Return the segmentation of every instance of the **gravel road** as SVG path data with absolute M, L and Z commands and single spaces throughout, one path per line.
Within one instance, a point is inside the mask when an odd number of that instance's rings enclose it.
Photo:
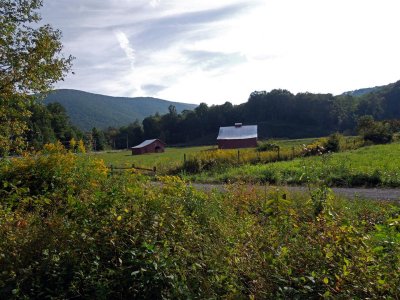
M 359 198 L 364 199 L 379 200 L 396 201 L 400 201 L 400 189 L 380 188 L 332 188 L 333 192 L 337 195 L 343 196 L 350 199 Z M 219 184 L 205 184 L 193 183 L 192 186 L 198 189 L 203 190 L 209 190 L 216 189 L 221 191 L 225 190 L 226 186 Z M 276 188 L 282 188 L 292 192 L 306 192 L 308 191 L 307 187 L 299 186 L 283 186 L 279 187 L 273 186 L 268 186 L 269 189 Z

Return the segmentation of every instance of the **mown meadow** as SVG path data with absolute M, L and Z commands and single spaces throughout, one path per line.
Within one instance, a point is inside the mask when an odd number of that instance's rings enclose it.
M 325 184 L 314 185 L 307 194 L 291 194 L 282 189 L 253 187 L 239 183 L 228 185 L 226 194 L 216 191 L 200 192 L 176 176 L 159 176 L 157 185 L 144 176 L 127 172 L 112 176 L 102 160 L 68 152 L 59 145 L 46 145 L 44 153 L 0 161 L 0 294 L 2 299 L 40 298 L 141 299 L 274 298 L 366 298 L 395 299 L 400 297 L 400 207 L 397 203 L 368 201 L 362 199 L 350 201 L 335 196 Z

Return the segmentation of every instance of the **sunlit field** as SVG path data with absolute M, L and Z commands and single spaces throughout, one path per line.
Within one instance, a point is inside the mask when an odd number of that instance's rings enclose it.
M 323 180 L 328 184 L 334 186 L 381 186 L 396 187 L 400 186 L 400 145 L 398 142 L 393 144 L 369 146 L 349 151 L 324 155 L 323 156 L 305 157 L 298 158 L 290 161 L 283 161 L 267 164 L 245 165 L 212 170 L 208 172 L 187 176 L 188 179 L 196 181 L 207 182 L 245 181 L 250 182 L 268 182 L 276 184 L 305 184 L 309 182 L 315 182 L 318 180 Z
M 202 151 L 206 151 L 210 149 L 216 149 L 216 146 L 203 146 L 199 147 L 188 147 L 184 148 L 174 147 L 167 147 L 164 153 L 154 153 L 139 155 L 132 155 L 131 150 L 113 151 L 88 154 L 90 155 L 103 160 L 109 167 L 110 165 L 117 166 L 130 166 L 133 164 L 139 167 L 152 168 L 156 166 L 157 170 L 164 171 L 178 165 L 183 163 L 185 154 L 189 157 L 197 154 Z
M 200 153 L 218 149 L 216 145 L 213 146 L 185 147 L 166 147 L 165 152 L 163 153 L 154 153 L 139 155 L 132 155 L 131 150 L 109 151 L 101 152 L 97 153 L 93 152 L 89 154 L 103 160 L 109 167 L 110 165 L 117 166 L 130 166 L 133 164 L 139 167 L 151 168 L 156 167 L 158 171 L 165 172 L 168 170 L 174 169 L 183 164 L 185 155 L 187 159 L 195 157 Z M 310 138 L 306 139 L 282 140 L 268 141 L 280 146 L 283 149 L 292 149 L 293 147 L 298 148 L 305 144 L 308 144 L 315 140 L 315 138 Z M 240 149 L 241 154 L 250 153 L 254 153 L 255 149 Z M 224 150 L 223 152 L 228 154 L 237 155 L 237 150 Z

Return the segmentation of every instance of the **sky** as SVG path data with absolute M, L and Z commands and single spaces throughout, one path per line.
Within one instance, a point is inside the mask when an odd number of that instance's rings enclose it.
M 222 104 L 228 101 L 235 104 L 246 102 L 251 92 L 285 88 L 293 93 L 305 92 L 341 94 L 346 91 L 388 84 L 400 80 L 400 41 L 398 31 L 400 27 L 400 1 L 396 0 L 136 0 L 45 0 L 41 12 L 43 21 L 62 31 L 63 53 L 75 56 L 73 71 L 55 88 L 68 88 L 106 95 L 131 97 L 148 96 L 174 101 L 192 103 Z

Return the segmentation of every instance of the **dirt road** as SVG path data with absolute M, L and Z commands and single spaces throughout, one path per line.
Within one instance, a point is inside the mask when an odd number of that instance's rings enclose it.
M 400 201 L 400 189 L 380 188 L 332 188 L 333 192 L 337 195 L 343 196 L 350 199 L 360 198 L 363 199 L 381 200 L 396 201 Z M 198 189 L 203 190 L 209 190 L 216 189 L 221 191 L 225 190 L 226 186 L 218 184 L 205 184 L 193 183 L 192 186 Z M 284 186 L 280 187 L 272 186 L 268 186 L 268 189 L 276 188 L 280 188 L 285 189 L 289 191 L 296 192 L 308 192 L 307 187 L 299 186 Z

